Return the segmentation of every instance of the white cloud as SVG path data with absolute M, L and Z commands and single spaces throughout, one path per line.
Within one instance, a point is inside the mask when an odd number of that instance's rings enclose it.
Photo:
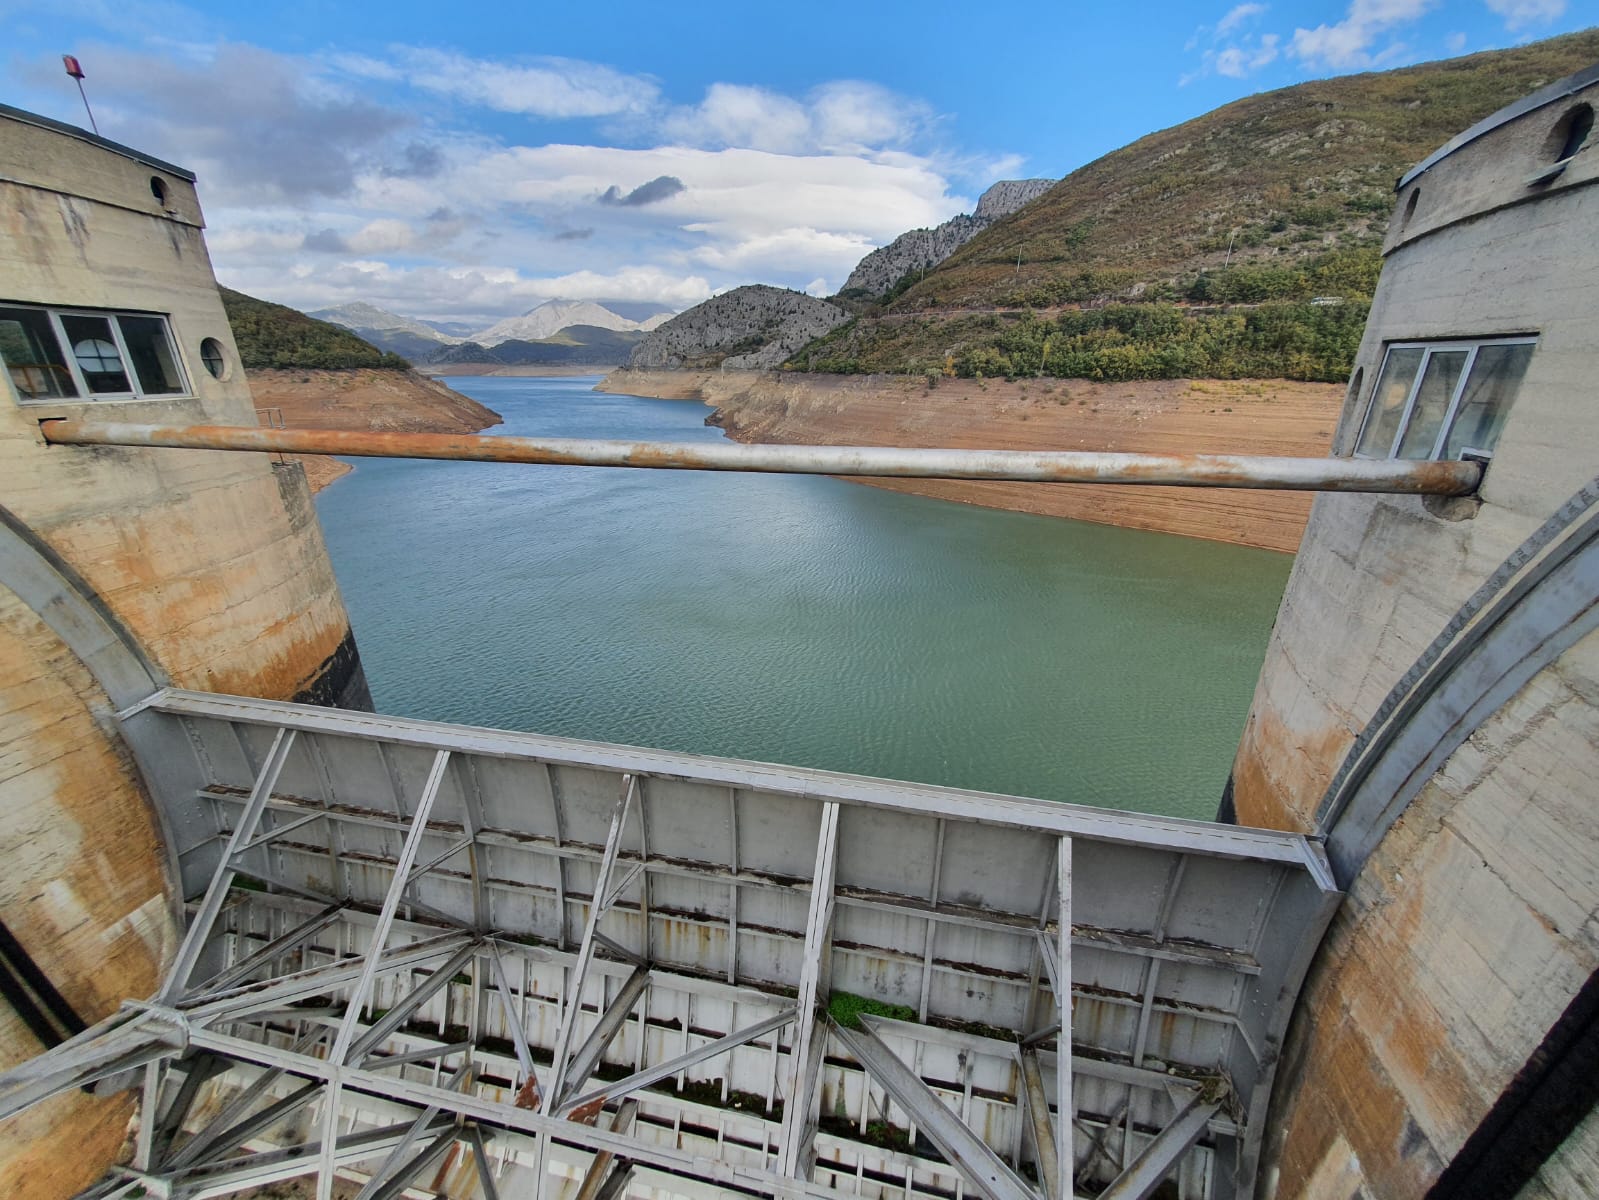
M 1398 26 L 1416 21 L 1436 4 L 1437 0 L 1353 0 L 1343 20 L 1331 25 L 1323 24 L 1313 29 L 1297 28 L 1289 42 L 1288 53 L 1313 68 L 1348 70 L 1369 68 L 1380 64 L 1402 50 L 1397 44 L 1391 44 L 1382 51 L 1374 54 L 1372 48 L 1382 35 Z
M 1225 37 L 1243 24 L 1264 14 L 1268 9 L 1268 5 L 1260 3 L 1244 3 L 1238 5 L 1225 14 L 1217 24 L 1215 31 L 1218 37 Z
M 117 99 L 96 110 L 110 135 L 198 170 L 214 264 L 223 280 L 254 294 L 309 309 L 362 299 L 403 313 L 487 322 L 556 296 L 692 304 L 736 284 L 759 281 L 812 290 L 838 284 L 863 255 L 908 229 L 935 225 L 975 203 L 953 181 L 1015 176 L 1022 163 L 1012 155 L 961 156 L 938 141 L 938 116 L 921 102 L 866 80 L 834 80 L 797 95 L 735 83 L 713 84 L 696 105 L 669 106 L 653 80 L 592 63 L 550 58 L 492 60 L 404 45 L 370 56 L 281 54 L 241 43 L 152 41 L 139 48 L 88 45 L 97 76 Z M 594 122 L 594 139 L 623 144 L 552 144 L 483 124 L 484 109 L 525 114 L 522 130 L 558 118 L 572 142 L 589 141 L 576 121 Z M 40 69 L 40 87 L 59 85 L 53 62 Z
M 1550 22 L 1564 15 L 1567 7 L 1566 0 L 1485 0 L 1488 8 L 1504 19 L 1508 30 L 1515 32 L 1531 25 Z
M 659 130 L 672 140 L 693 146 L 740 147 L 782 153 L 821 152 L 843 154 L 864 154 L 907 145 L 926 129 L 932 118 L 927 107 L 873 83 L 858 81 L 834 81 L 816 87 L 801 101 L 759 87 L 727 83 L 712 84 L 699 104 L 671 110 L 660 120 Z
M 660 91 L 652 80 L 625 74 L 606 66 L 579 60 L 547 57 L 516 63 L 473 58 L 454 52 L 422 47 L 394 46 L 389 61 L 362 56 L 341 56 L 333 61 L 350 74 L 391 82 L 400 82 L 494 110 L 561 119 L 615 116 L 646 112 L 655 106 Z
M 1464 32 L 1455 32 L 1447 36 L 1445 40 L 1446 49 L 1451 53 L 1457 54 L 1465 49 L 1468 39 Z
M 1178 79 L 1181 88 L 1211 73 L 1242 80 L 1275 61 L 1281 55 L 1281 36 L 1274 33 L 1259 35 L 1241 32 L 1245 27 L 1255 23 L 1268 11 L 1269 6 L 1262 3 L 1241 3 L 1224 14 L 1213 28 L 1202 26 L 1195 31 L 1184 48 L 1190 52 L 1207 42 L 1198 67 Z
M 1244 78 L 1275 60 L 1279 54 L 1279 34 L 1266 34 L 1258 42 L 1249 46 L 1231 46 L 1217 53 L 1214 60 L 1214 69 L 1218 74 L 1233 78 Z
M 416 240 L 414 231 L 405 221 L 389 218 L 381 218 L 368 223 L 346 239 L 350 251 L 361 254 L 378 254 L 403 250 L 412 246 Z

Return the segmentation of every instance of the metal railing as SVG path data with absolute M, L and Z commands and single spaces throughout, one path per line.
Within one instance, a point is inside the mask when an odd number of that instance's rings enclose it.
M 611 441 L 607 440 L 219 426 L 171 426 L 74 420 L 42 420 L 43 438 L 52 444 L 151 447 L 536 464 L 886 477 L 1418 494 L 1457 496 L 1473 493 L 1481 481 L 1482 465 L 1468 461 L 1416 461 L 1203 454 L 1171 454 Z

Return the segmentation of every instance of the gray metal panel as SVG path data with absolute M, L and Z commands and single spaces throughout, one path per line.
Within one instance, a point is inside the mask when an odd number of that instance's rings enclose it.
M 1069 1094 L 1086 1139 L 1125 1109 L 1146 1129 L 1170 1119 L 1161 1072 L 1230 1078 L 1254 1116 L 1242 1131 L 1209 1125 L 1186 1178 L 1209 1179 L 1217 1162 L 1252 1164 L 1269 1078 L 1256 1061 L 1274 1045 L 1307 957 L 1300 932 L 1316 937 L 1333 896 L 1319 850 L 1304 838 L 885 781 L 194 693 L 162 692 L 140 718 L 189 727 L 215 780 L 197 793 L 217 838 L 232 833 L 271 740 L 284 728 L 299 731 L 240 866 L 303 895 L 314 914 L 325 896 L 346 897 L 371 910 L 388 895 L 419 925 L 395 924 L 410 939 L 453 927 L 494 934 L 507 955 L 525 1042 L 546 1052 L 555 1044 L 576 969 L 590 1005 L 613 998 L 641 948 L 652 962 L 651 984 L 603 1056 L 620 1073 L 687 1056 L 694 1044 L 751 1023 L 707 979 L 720 977 L 773 1005 L 812 985 L 900 1005 L 931 1022 L 906 1026 L 917 1045 L 908 1064 L 1010 1163 L 1024 1144 L 1018 1061 L 972 1057 L 971 1034 L 944 1034 L 938 1025 L 1029 1035 L 1054 1012 L 1055 951 L 1039 956 L 1059 936 L 1057 879 L 1070 880 L 1073 1046 L 1100 1061 Z M 791 1031 L 728 1052 L 722 1086 L 781 1102 L 793 1084 Z M 475 1027 L 480 1037 L 515 1039 L 498 1002 L 472 1016 L 464 984 L 427 997 L 414 1017 L 433 1028 Z M 856 1116 L 875 1111 L 871 1087 L 830 1058 L 811 1094 Z M 811 879 L 827 802 L 840 803 L 827 923 L 818 935 Z M 822 1130 L 811 1184 L 886 1151 Z M 570 954 L 588 922 L 620 795 L 634 796 L 614 837 L 615 860 L 588 958 Z M 438 777 L 428 824 L 410 833 L 416 867 L 403 891 L 393 892 L 395 864 L 430 771 Z M 350 909 L 320 942 L 358 955 L 370 948 L 369 917 Z M 217 964 L 287 931 L 281 923 L 215 938 Z M 376 1008 L 400 1006 L 423 975 L 380 972 L 373 985 Z M 651 1092 L 640 1094 L 639 1137 L 676 1111 Z M 808 1123 L 785 1124 L 795 1171 L 810 1172 Z M 598 1012 L 572 1012 L 569 1050 L 591 1035 Z M 910 1163 L 930 1187 L 954 1186 L 935 1166 Z M 1093 1071 L 1130 1070 L 1132 1083 L 1115 1087 Z M 1058 868 L 1063 834 L 1073 845 L 1069 875 Z M 189 856 L 215 867 L 215 839 Z M 1116 1134 L 1135 1153 L 1153 1134 Z

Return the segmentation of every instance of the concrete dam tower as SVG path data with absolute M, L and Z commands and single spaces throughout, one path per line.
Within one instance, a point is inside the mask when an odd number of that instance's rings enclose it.
M 38 1022 L 58 1035 L 107 1015 L 124 997 L 149 995 L 168 964 L 182 930 L 181 896 L 146 787 L 115 724 L 131 693 L 115 697 L 83 666 L 96 652 L 82 623 L 53 630 L 45 616 L 62 612 L 61 588 L 89 597 L 133 640 L 128 655 L 155 682 L 292 700 L 370 707 L 348 622 L 300 468 L 258 456 L 189 456 L 128 451 L 64 455 L 43 443 L 40 419 L 85 414 L 252 425 L 257 417 L 211 270 L 192 176 L 177 168 L 38 117 L 0 108 L 0 386 L 0 910 L 8 1003 L 0 1003 L 0 1060 L 13 1064 L 39 1052 Z M 64 1196 L 97 1180 L 119 1150 L 134 1103 L 129 1093 L 105 1100 L 76 1092 L 15 1119 L 0 1138 L 0 1175 L 10 1196 Z
M 1488 467 L 1473 499 L 1319 495 L 1284 597 L 1233 773 L 1232 802 L 1241 823 L 1302 831 L 1321 838 L 1347 896 L 1316 958 L 1295 1018 L 1274 1103 L 1266 1183 L 1283 1196 L 1580 1196 L 1599 1190 L 1599 1119 L 1592 1107 L 1599 1076 L 1599 802 L 1599 606 L 1599 150 L 1591 133 L 1599 89 L 1599 67 L 1547 87 L 1465 132 L 1403 177 L 1384 249 L 1386 259 L 1334 442 L 1334 453 L 1359 458 L 1480 458 Z
M 1401 179 L 1381 283 L 1328 459 L 617 443 L 260 428 L 212 278 L 191 178 L 175 167 L 28 114 L 0 109 L 0 362 L 0 969 L 0 1178 L 26 1198 L 249 1195 L 288 1184 L 304 1197 L 597 1200 L 762 1196 L 792 1200 L 1221 1200 L 1582 1196 L 1599 1187 L 1599 805 L 1599 403 L 1599 151 L 1592 149 L 1599 67 L 1549 86 L 1465 132 Z M 1287 488 L 1321 491 L 1283 600 L 1219 822 L 1192 821 L 872 778 L 373 714 L 302 474 L 270 451 L 685 468 Z

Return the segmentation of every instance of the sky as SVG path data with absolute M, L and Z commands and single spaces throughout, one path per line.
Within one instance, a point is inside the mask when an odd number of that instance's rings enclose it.
M 650 302 L 679 310 L 741 283 L 765 282 L 828 295 L 864 254 L 901 233 L 971 210 L 984 187 L 1001 178 L 1059 177 L 1135 139 L 1246 95 L 1317 78 L 1503 47 L 1599 23 L 1599 0 L 1296 0 L 1292 2 L 972 3 L 813 0 L 806 5 L 612 0 L 554 3 L 273 0 L 205 5 L 156 0 L 1 0 L 0 101 L 82 126 L 88 118 L 59 56 L 77 55 L 101 134 L 196 172 L 217 276 L 226 285 L 307 310 L 360 300 L 410 316 L 484 324 L 554 298 Z

